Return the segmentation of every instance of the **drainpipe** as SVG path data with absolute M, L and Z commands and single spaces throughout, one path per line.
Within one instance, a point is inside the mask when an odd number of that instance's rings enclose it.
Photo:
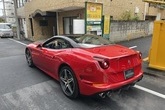
M 58 12 L 56 12 L 56 16 L 57 28 L 57 35 L 59 35 L 59 29 L 58 16 Z
M 147 8 L 149 8 L 148 3 L 144 3 L 144 20 L 145 20 L 147 12 Z
M 20 26 L 18 21 L 17 10 L 16 0 L 14 0 L 14 5 L 15 17 L 17 29 L 17 38 L 20 39 Z

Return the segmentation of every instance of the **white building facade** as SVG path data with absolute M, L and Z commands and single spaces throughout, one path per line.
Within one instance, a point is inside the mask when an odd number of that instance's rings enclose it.
M 4 18 L 7 23 L 11 23 L 14 24 L 16 20 L 15 21 L 15 16 L 14 5 L 14 1 L 12 0 L 4 0 L 4 5 L 3 3 L 4 8 L 3 15 Z

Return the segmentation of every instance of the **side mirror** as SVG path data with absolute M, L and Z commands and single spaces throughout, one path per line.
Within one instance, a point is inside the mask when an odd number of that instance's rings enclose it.
M 39 48 L 42 48 L 42 44 L 39 44 L 35 47 Z

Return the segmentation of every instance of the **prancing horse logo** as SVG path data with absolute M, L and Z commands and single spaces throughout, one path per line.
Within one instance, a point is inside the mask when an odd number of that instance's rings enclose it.
M 129 60 L 128 59 L 128 64 L 131 65 L 131 61 Z

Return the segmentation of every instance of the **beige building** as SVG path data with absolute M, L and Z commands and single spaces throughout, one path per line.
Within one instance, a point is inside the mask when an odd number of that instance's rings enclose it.
M 95 2 L 102 3 L 103 5 L 103 15 L 110 15 L 112 19 L 117 20 L 121 19 L 121 17 L 124 13 L 129 12 L 130 12 L 132 17 L 138 16 L 140 20 L 150 19 L 154 19 L 153 20 L 157 18 L 161 19 L 165 19 L 165 11 L 162 9 L 155 6 L 151 6 L 149 3 L 145 3 L 140 0 L 17 0 L 17 12 L 19 20 L 21 31 L 22 29 L 25 33 L 25 37 L 29 39 L 34 41 L 40 39 L 48 38 L 53 36 L 54 35 L 69 34 L 73 34 L 73 19 L 85 19 L 85 3 L 86 1 L 91 2 Z

